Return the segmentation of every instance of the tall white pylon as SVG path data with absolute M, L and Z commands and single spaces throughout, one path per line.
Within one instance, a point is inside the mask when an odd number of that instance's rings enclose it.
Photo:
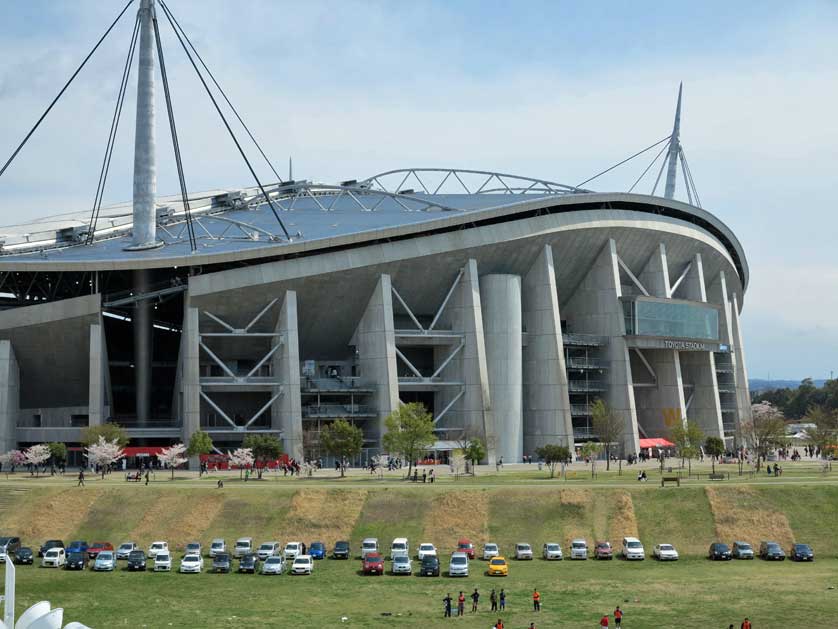
M 683 82 L 679 86 L 678 97 L 673 131 L 669 142 L 668 165 L 664 196 L 665 198 L 670 199 L 674 198 L 678 160 L 680 156 L 681 145 L 680 144 L 680 123 Z

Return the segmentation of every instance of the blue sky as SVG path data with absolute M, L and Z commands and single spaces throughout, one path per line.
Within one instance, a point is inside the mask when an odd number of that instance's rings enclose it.
M 835 199 L 838 159 L 838 3 L 832 2 L 374 2 L 282 2 L 275 0 L 172 0 L 168 3 L 279 167 L 293 154 L 297 176 L 326 181 L 355 178 L 396 167 L 438 165 L 500 170 L 575 183 L 669 133 L 678 81 L 685 81 L 683 142 L 704 206 L 732 227 L 746 248 L 752 275 L 743 317 L 750 376 L 780 378 L 825 377 L 838 368 L 838 262 L 834 241 L 838 226 Z M 0 224 L 90 206 L 133 18 L 127 15 L 0 183 Z M 0 5 L 0 154 L 8 154 L 124 3 L 119 0 L 15 0 Z M 164 37 L 189 188 L 196 189 L 250 184 L 250 180 L 164 24 Z M 132 126 L 129 113 L 121 129 L 106 201 L 130 199 Z M 159 191 L 178 190 L 164 128 L 160 127 Z M 597 180 L 596 190 L 626 190 L 646 164 L 638 164 Z

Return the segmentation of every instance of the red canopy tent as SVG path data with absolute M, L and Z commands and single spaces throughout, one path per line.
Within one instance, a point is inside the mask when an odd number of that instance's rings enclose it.
M 661 438 L 647 438 L 645 439 L 639 439 L 639 444 L 641 449 L 656 447 L 660 448 L 663 447 L 674 447 L 675 444 L 665 439 Z

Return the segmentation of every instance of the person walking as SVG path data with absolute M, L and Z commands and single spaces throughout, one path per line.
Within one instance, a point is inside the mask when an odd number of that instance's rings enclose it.
M 490 593 L 490 597 L 491 611 L 496 612 L 494 611 L 498 611 L 498 604 L 496 591 L 493 588 Z
M 623 614 L 621 607 L 617 606 L 613 614 L 615 623 L 615 627 L 618 629 L 621 627 L 621 622 Z
M 457 616 L 464 616 L 464 612 L 465 598 L 464 593 L 460 590 L 458 597 L 458 601 Z
M 479 599 L 480 595 L 477 588 L 475 588 L 473 593 L 470 596 L 472 603 L 471 613 L 475 613 L 478 611 L 478 607 Z
M 606 614 L 604 614 L 600 621 L 600 627 L 606 627 L 606 629 L 609 625 L 609 616 Z
M 78 482 L 77 486 L 81 486 L 84 487 L 85 485 L 85 481 L 84 470 L 80 469 L 78 476 Z
M 452 599 L 449 592 L 443 600 L 444 606 L 444 617 L 449 618 L 452 614 Z
M 533 603 L 533 612 L 540 612 L 541 602 L 541 596 L 537 589 L 534 589 L 532 597 Z
M 506 597 L 505 590 L 502 588 L 499 594 L 499 611 L 503 612 L 505 609 L 506 601 Z
M 149 483 L 150 476 L 150 472 L 147 468 L 145 475 L 145 485 L 147 486 Z

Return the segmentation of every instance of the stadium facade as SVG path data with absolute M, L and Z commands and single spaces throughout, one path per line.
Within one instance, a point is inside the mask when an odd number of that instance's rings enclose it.
M 433 415 L 439 440 L 434 449 L 449 450 L 465 437 L 480 437 L 488 446 L 488 461 L 516 462 L 547 442 L 572 445 L 598 438 L 591 425 L 590 404 L 602 397 L 618 415 L 624 428 L 618 444 L 624 454 L 637 453 L 644 438 L 667 437 L 672 425 L 689 417 L 708 434 L 732 440 L 750 408 L 740 314 L 749 274 L 744 252 L 732 230 L 705 209 L 671 198 L 678 155 L 678 121 L 669 143 L 671 156 L 665 196 L 593 191 L 534 178 L 458 169 L 405 169 L 332 185 L 290 180 L 264 186 L 165 198 L 156 196 L 152 131 L 154 90 L 144 26 L 140 18 L 140 69 L 133 202 L 103 209 L 91 226 L 89 213 L 74 213 L 0 229 L 0 340 L 0 451 L 51 440 L 77 445 L 84 427 L 112 421 L 125 427 L 136 446 L 169 445 L 204 429 L 223 452 L 253 432 L 279 434 L 288 453 L 296 458 L 322 456 L 317 436 L 326 423 L 344 417 L 364 428 L 365 458 L 380 451 L 385 417 L 404 402 L 421 401 Z

